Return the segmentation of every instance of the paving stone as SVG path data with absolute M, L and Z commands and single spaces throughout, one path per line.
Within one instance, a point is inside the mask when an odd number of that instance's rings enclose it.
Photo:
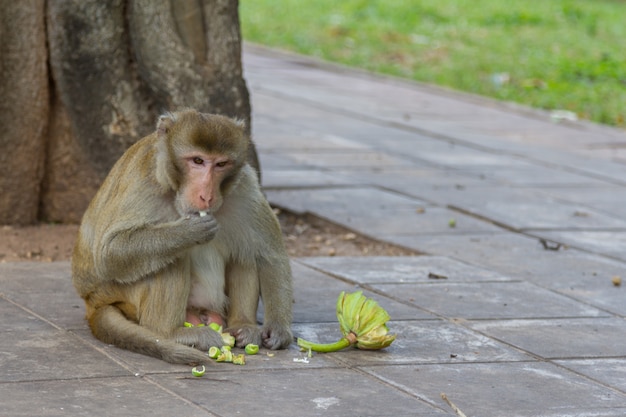
M 595 253 L 602 254 L 617 258 L 626 261 L 626 230 L 615 230 L 609 231 L 605 231 L 541 231 L 539 234 L 545 238 L 554 240 Z
M 61 292 L 65 291 L 68 283 L 71 285 L 71 272 L 69 262 L 52 262 L 48 263 L 40 262 L 15 262 L 11 263 L 0 263 L 0 283 L 3 293 L 44 291 L 48 292 L 57 290 Z
M 554 361 L 562 366 L 589 377 L 595 380 L 622 391 L 626 393 L 626 359 L 620 358 L 618 359 L 596 359 L 574 360 L 560 360 Z
M 254 125 L 254 139 L 255 145 L 261 154 L 276 152 L 282 152 L 290 150 L 304 151 L 319 150 L 371 150 L 372 148 L 358 138 L 354 139 L 329 132 L 317 123 L 306 123 L 306 119 L 290 119 L 284 110 L 293 109 L 310 112 L 310 108 L 297 103 L 291 104 L 270 96 L 259 94 L 253 96 L 253 103 L 259 107 Z M 322 110 L 313 111 L 313 115 L 319 117 L 326 114 Z
M 336 359 L 353 366 L 402 364 L 411 363 L 445 363 L 513 361 L 528 360 L 530 357 L 521 352 L 495 340 L 484 336 L 454 323 L 442 320 L 408 321 L 399 321 L 393 320 L 388 323 L 389 333 L 397 335 L 396 340 L 388 347 L 382 350 L 370 351 L 349 348 L 334 354 Z M 322 323 L 294 325 L 294 334 L 298 337 L 317 343 L 332 343 L 339 340 L 342 336 L 338 324 Z M 319 353 L 314 359 L 325 356 Z
M 129 375 L 128 371 L 118 366 L 114 362 L 94 350 L 88 348 L 76 336 L 69 332 L 60 330 L 40 330 L 34 329 L 5 332 L 0 340 L 0 381 L 5 382 L 44 380 L 52 380 L 103 377 Z
M 389 79 L 356 76 L 354 73 L 346 74 L 325 72 L 303 71 L 302 67 L 281 70 L 273 69 L 271 73 L 261 70 L 252 72 L 248 78 L 253 90 L 258 84 L 263 89 L 289 97 L 297 95 L 299 99 L 315 103 L 332 103 L 332 107 L 349 109 L 353 113 L 383 121 L 397 121 L 404 120 L 406 124 L 419 126 L 422 120 L 482 120 L 491 122 L 498 119 L 503 113 L 501 109 L 474 106 L 460 100 L 458 95 L 453 98 L 447 96 L 444 90 L 437 91 L 437 95 L 422 89 L 409 89 L 406 84 Z M 284 73 L 284 77 L 276 77 L 277 72 Z M 513 114 L 506 114 L 512 118 Z
M 317 150 L 382 150 L 394 149 L 393 156 L 416 154 L 415 140 L 424 139 L 424 142 L 433 143 L 438 142 L 401 129 L 394 129 L 366 120 L 355 125 L 353 117 L 325 107 L 313 107 L 308 103 L 297 100 L 288 101 L 263 91 L 258 91 L 252 97 L 255 110 L 254 139 L 259 151 L 296 150 L 304 151 Z
M 439 394 L 444 393 L 463 412 L 468 416 L 495 417 L 509 416 L 524 417 L 557 417 L 590 416 L 615 417 L 626 415 L 626 396 L 554 365 L 549 363 L 535 362 L 519 362 L 517 363 L 477 363 L 458 365 L 444 364 L 415 366 L 417 365 L 369 367 L 362 369 L 434 405 L 445 405 Z
M 2 384 L 2 415 L 7 416 L 39 416 L 43 417 L 62 416 L 76 416 L 113 415 L 121 417 L 154 416 L 173 416 L 206 417 L 212 415 L 190 401 L 171 394 L 152 383 L 136 377 L 89 379 L 72 379 L 60 381 L 37 381 L 14 384 Z
M 360 151 L 326 152 L 316 151 L 296 152 L 290 152 L 286 155 L 298 164 L 325 169 L 335 168 L 344 169 L 348 167 L 353 168 L 364 168 L 369 169 L 373 167 L 412 167 L 412 162 L 408 160 L 392 156 L 385 153 L 374 151 Z
M 444 192 L 457 193 L 461 192 L 468 187 L 481 187 L 487 185 L 495 185 L 496 183 L 481 177 L 479 173 L 473 173 L 469 171 L 460 171 L 446 168 L 428 167 L 417 168 L 389 167 L 369 171 L 363 170 L 357 171 L 345 169 L 340 169 L 335 172 L 360 180 L 365 183 L 399 191 L 406 195 L 434 202 L 444 206 L 448 203 Z
M 589 149 L 579 150 L 573 150 L 577 153 L 564 152 L 564 149 L 546 149 L 525 146 L 519 147 L 518 151 L 537 161 L 543 161 L 551 165 L 557 165 L 568 169 L 579 174 L 591 176 L 614 184 L 618 184 L 622 186 L 626 184 L 626 166 L 607 158 L 597 158 L 590 155 Z
M 433 207 L 420 200 L 396 195 L 374 188 L 342 188 L 331 189 L 326 188 L 311 190 L 268 190 L 267 195 L 272 203 L 289 210 L 301 213 L 310 212 L 363 234 L 377 239 L 381 234 L 390 235 L 412 235 L 426 233 L 454 234 L 487 231 L 500 231 L 500 228 L 490 223 L 445 208 Z M 450 226 L 450 221 L 454 221 L 454 227 Z
M 607 311 L 621 316 L 626 318 L 626 288 L 623 284 L 617 288 L 611 281 L 612 277 L 617 275 L 603 275 L 590 276 L 585 282 L 577 283 L 572 283 L 570 286 L 557 290 L 561 293 Z M 623 280 L 623 276 L 619 277 Z
M 101 353 L 115 363 L 127 370 L 127 374 L 139 376 L 154 373 L 187 372 L 192 368 L 188 365 L 170 364 L 161 360 L 141 354 L 122 349 L 110 344 L 106 344 L 97 339 L 93 336 L 86 323 L 84 328 L 72 331 L 85 345 Z
M 487 283 L 439 283 L 427 285 L 423 284 L 377 284 L 372 286 L 376 289 L 397 299 L 403 300 L 439 315 L 451 318 L 480 319 L 501 318 L 585 317 L 595 317 L 607 314 L 581 303 L 525 282 L 491 282 Z
M 35 331 L 50 330 L 54 327 L 32 314 L 26 311 L 9 301 L 3 298 L 2 294 L 0 294 L 0 317 L 9 318 L 0 321 L 0 332 L 23 331 Z
M 368 143 L 372 148 L 376 148 L 392 155 L 405 156 L 410 155 L 414 163 L 419 160 L 426 161 L 435 166 L 448 166 L 474 176 L 492 178 L 508 183 L 523 185 L 588 184 L 603 184 L 599 180 L 576 174 L 531 163 L 518 157 L 512 157 L 497 151 L 487 152 L 469 148 L 465 146 L 427 137 L 416 133 L 409 133 L 398 128 L 385 127 L 364 121 L 362 124 L 368 126 L 358 137 L 359 143 Z M 347 134 L 355 134 L 355 127 L 351 126 Z M 385 141 L 381 142 L 379 137 L 386 137 Z M 353 143 L 357 140 L 348 139 L 349 143 Z M 323 133 L 319 133 L 317 137 L 322 137 Z
M 446 193 L 448 199 L 448 205 L 518 230 L 539 229 L 571 229 L 610 228 L 626 228 L 626 221 L 621 219 L 584 206 L 573 203 L 568 203 L 552 198 L 547 195 L 530 190 L 503 186 L 485 186 L 477 188 L 468 187 L 458 193 Z M 434 191 L 430 194 L 440 194 L 444 191 Z M 438 198 L 443 200 L 443 195 Z M 423 198 L 431 198 L 429 195 Z
M 262 176 L 263 188 L 297 188 L 336 186 L 357 185 L 364 183 L 357 179 L 342 175 L 326 173 L 318 170 L 308 169 L 263 169 Z
M 570 249 L 546 250 L 537 238 L 517 233 L 501 232 L 499 233 L 483 233 L 448 235 L 392 236 L 380 236 L 386 240 L 418 250 L 436 255 L 446 256 L 475 265 L 494 270 L 506 275 L 514 277 L 547 279 L 554 275 L 561 277 L 566 273 L 574 268 L 563 268 L 564 262 L 575 262 L 578 257 L 590 256 Z M 557 269 L 554 264 L 561 265 Z
M 412 212 L 426 205 L 424 201 L 407 197 L 394 193 L 370 187 L 352 187 L 348 188 L 329 188 L 309 190 L 267 190 L 268 200 L 277 205 L 298 213 L 312 212 L 323 214 L 327 214 L 346 212 L 350 210 L 357 210 L 354 217 L 373 211 L 384 212 L 391 209 Z
M 573 319 L 551 320 L 527 320 L 487 321 L 471 323 L 471 328 L 544 358 L 562 359 L 569 358 L 593 358 L 626 356 L 626 321 L 620 318 L 577 318 Z
M 453 146 L 447 145 L 446 148 L 421 150 L 418 155 L 420 159 L 426 160 L 438 166 L 452 167 L 459 170 L 464 170 L 472 168 L 477 169 L 481 168 L 488 169 L 497 170 L 503 167 L 531 168 L 535 166 L 517 157 L 497 152 L 484 151 L 473 149 L 460 145 Z
M 314 257 L 302 258 L 298 261 L 337 276 L 362 284 L 399 283 L 431 283 L 438 279 L 444 279 L 448 282 L 476 282 L 507 281 L 512 279 L 499 273 L 470 265 L 447 257 L 439 256 L 391 257 L 371 256 L 373 257 Z
M 562 186 L 575 187 L 588 186 L 591 184 L 595 186 L 606 186 L 607 183 L 598 179 L 557 169 L 527 163 L 523 165 L 519 164 L 513 164 L 501 166 L 487 166 L 467 167 L 460 164 L 457 168 L 471 174 L 480 176 L 482 178 L 498 182 L 517 186 L 528 187 L 564 187 Z
M 501 234 L 441 235 L 427 235 L 414 237 L 400 236 L 386 236 L 389 241 L 421 251 L 425 251 L 436 254 L 444 254 L 471 264 L 483 266 L 508 277 L 530 281 L 542 287 L 555 290 L 567 296 L 616 314 L 626 316 L 625 286 L 615 287 L 611 281 L 613 276 L 623 276 L 626 264 L 599 256 L 579 251 L 572 248 L 555 251 L 544 249 L 537 239 L 514 233 L 499 233 Z
M 551 188 L 543 191 L 555 197 L 581 204 L 603 212 L 623 218 L 626 217 L 626 193 L 623 192 L 624 188 L 614 185 L 610 186 L 606 185 L 601 187 L 596 185 L 596 186 L 565 187 Z
M 308 167 L 304 167 L 299 163 L 290 158 L 285 155 L 279 154 L 259 154 L 259 163 L 261 167 L 261 179 L 263 184 L 264 182 L 263 178 L 265 171 L 282 170 L 305 169 Z
M 382 234 L 391 235 L 448 234 L 457 234 L 483 232 L 497 232 L 503 230 L 494 224 L 445 208 L 437 207 L 420 207 L 416 209 L 400 209 L 388 208 L 384 210 L 365 212 L 357 217 L 352 214 L 353 210 L 348 210 L 341 212 L 328 212 L 324 214 L 327 218 L 367 235 L 376 238 Z
M 11 295 L 11 299 L 58 326 L 68 329 L 77 329 L 82 328 L 85 324 L 85 310 L 83 301 L 76 293 L 74 288 L 70 285 L 67 292 L 58 292 L 52 293 L 41 290 L 35 292 L 23 293 L 15 293 Z M 32 279 L 32 281 L 37 281 L 37 279 Z
M 326 322 L 337 323 L 336 312 L 336 301 L 342 291 L 348 292 L 362 291 L 365 296 L 375 299 L 395 320 L 414 319 L 432 319 L 433 316 L 417 308 L 389 299 L 357 286 L 330 277 L 323 273 L 302 265 L 299 260 L 292 263 L 294 286 L 294 303 L 293 307 L 294 315 L 294 323 Z M 262 320 L 262 305 L 259 314 L 259 319 Z
M 270 374 L 247 371 L 247 366 L 241 367 L 232 366 L 233 370 L 227 374 L 214 379 L 210 378 L 181 379 L 171 375 L 151 376 L 157 383 L 182 396 L 192 398 L 195 403 L 219 416 L 249 416 L 261 414 L 265 416 L 345 416 L 346 413 L 357 416 L 386 416 L 411 417 L 418 415 L 428 417 L 446 415 L 446 413 L 371 377 L 355 370 L 343 369 L 312 369 L 310 364 L 299 363 L 299 369 L 279 370 Z M 226 396 L 216 396 L 215 393 L 230 393 Z
M 405 129 L 400 126 L 388 125 L 366 120 L 357 127 L 348 129 L 340 130 L 343 136 L 354 139 L 366 144 L 371 148 L 392 155 L 409 159 L 414 162 L 414 167 L 425 165 L 430 167 L 434 167 L 442 165 L 439 161 L 423 156 L 432 153 L 445 155 L 450 152 L 458 152 L 458 150 L 471 150 L 464 146 L 451 141 L 426 135 L 421 132 L 414 129 Z
M 459 146 L 455 143 L 427 136 L 413 129 L 404 129 L 379 123 L 375 120 L 362 120 L 356 125 L 352 116 L 336 112 L 328 108 L 312 108 L 309 104 L 296 101 L 285 101 L 260 90 L 254 97 L 254 105 L 258 110 L 255 120 L 261 121 L 260 126 L 255 124 L 255 132 L 262 132 L 255 135 L 255 142 L 260 150 L 281 148 L 287 150 L 300 149 L 306 151 L 312 150 L 365 149 L 382 151 L 391 156 L 411 159 L 415 163 L 427 161 L 419 156 L 425 150 L 429 150 L 445 152 Z M 307 116 L 294 118 L 294 111 Z M 320 125 L 319 120 L 324 120 L 324 124 Z M 274 128 L 278 123 L 279 129 Z
M 83 327 L 85 323 L 84 314 L 84 303 L 77 294 L 71 282 L 71 272 L 69 262 L 40 263 L 36 262 L 12 263 L 0 264 L 0 287 L 6 297 L 38 314 L 56 325 L 69 329 L 75 329 Z

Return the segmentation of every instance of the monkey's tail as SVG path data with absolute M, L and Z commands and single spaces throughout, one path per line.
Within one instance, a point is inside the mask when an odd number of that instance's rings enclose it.
M 105 343 L 112 344 L 118 347 L 164 360 L 169 363 L 184 364 L 209 363 L 210 359 L 208 355 L 196 349 L 159 336 L 154 332 L 127 319 L 118 308 L 108 305 L 96 309 L 88 319 L 90 327 L 94 336 Z

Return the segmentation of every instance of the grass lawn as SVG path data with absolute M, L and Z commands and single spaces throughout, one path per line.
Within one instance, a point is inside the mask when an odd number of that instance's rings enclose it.
M 445 86 L 460 90 L 550 110 L 555 109 L 574 111 L 578 117 L 626 128 L 626 0 L 300 0 L 240 0 L 240 14 L 244 40 L 293 51 L 368 70 Z

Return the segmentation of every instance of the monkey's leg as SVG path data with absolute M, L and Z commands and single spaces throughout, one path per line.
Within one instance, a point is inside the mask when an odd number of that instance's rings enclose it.
M 293 294 L 291 274 L 289 259 L 285 256 L 278 256 L 271 259 L 260 259 L 258 263 L 258 276 L 261 295 L 264 307 L 264 317 L 262 331 L 262 345 L 270 349 L 282 349 L 288 347 L 293 341 L 291 330 Z
M 206 351 L 212 346 L 221 346 L 222 342 L 221 336 L 216 332 L 208 327 L 199 327 L 187 328 L 183 326 L 187 308 L 187 302 L 191 286 L 190 269 L 187 257 L 161 271 L 152 278 L 144 294 L 139 319 L 139 324 L 156 332 L 179 344 L 190 346 Z
M 247 265 L 233 264 L 228 266 L 226 280 L 229 299 L 229 307 L 227 323 L 228 327 L 227 331 L 231 333 L 236 339 L 236 345 L 242 347 L 251 343 L 261 345 L 261 331 L 256 322 L 256 315 L 258 307 L 259 293 L 259 284 L 256 269 L 254 265 Z

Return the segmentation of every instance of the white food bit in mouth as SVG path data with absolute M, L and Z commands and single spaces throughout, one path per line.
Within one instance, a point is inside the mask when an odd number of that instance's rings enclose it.
M 199 211 L 199 216 L 202 217 L 203 217 L 207 215 L 207 212 L 205 211 Z

